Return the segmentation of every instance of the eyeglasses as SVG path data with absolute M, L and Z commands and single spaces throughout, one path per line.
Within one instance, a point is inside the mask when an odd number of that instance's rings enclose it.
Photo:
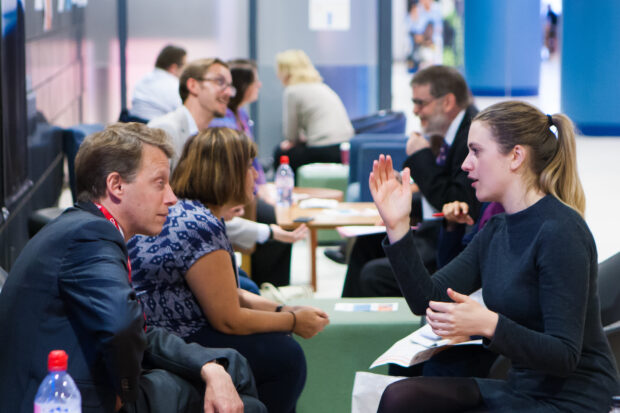
M 443 96 L 435 97 L 434 97 L 428 100 L 424 100 L 415 98 L 412 99 L 414 106 L 418 106 L 421 109 L 428 105 L 434 101 L 439 99 L 446 95 L 441 95 Z
M 236 88 L 231 84 L 233 83 L 227 83 L 225 79 L 221 77 L 218 77 L 214 78 L 206 78 L 196 79 L 200 81 L 205 81 L 214 82 L 218 87 L 221 91 L 228 89 L 230 92 L 232 98 L 236 95 Z

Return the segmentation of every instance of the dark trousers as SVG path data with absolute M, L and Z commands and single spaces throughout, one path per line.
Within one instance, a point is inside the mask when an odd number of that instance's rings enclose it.
M 306 376 L 306 361 L 303 351 L 300 346 L 289 334 L 281 333 L 265 333 L 246 335 L 232 335 L 220 333 L 209 327 L 207 327 L 185 339 L 189 342 L 195 342 L 205 346 L 216 347 L 228 347 L 239 351 L 247 360 L 253 372 L 257 387 L 259 400 L 264 403 L 270 413 L 291 413 L 295 411 L 296 404 L 305 384 Z
M 342 297 L 362 297 L 403 296 L 388 260 L 385 256 L 381 243 L 386 234 L 375 234 L 357 238 L 352 250 L 342 293 Z M 414 235 L 414 240 L 416 248 L 429 272 L 433 273 L 436 269 L 436 251 L 438 237 L 441 221 L 425 221 L 420 224 L 418 229 Z
M 119 412 L 126 413 L 203 413 L 204 383 L 192 383 L 170 372 L 160 369 L 152 369 L 144 372 L 140 378 L 138 399 L 133 403 L 125 404 Z M 261 413 L 266 412 L 264 405 L 255 398 L 242 393 L 238 394 L 244 403 L 244 412 Z
M 340 144 L 321 146 L 308 146 L 304 143 L 300 143 L 286 151 L 282 151 L 278 145 L 274 152 L 274 169 L 278 168 L 280 161 L 280 156 L 285 155 L 289 156 L 289 164 L 295 173 L 300 166 L 311 163 L 341 163 L 340 148 Z
M 252 280 L 259 286 L 264 282 L 269 282 L 277 286 L 282 286 L 290 284 L 290 270 L 292 245 L 274 240 L 269 240 L 262 244 L 256 244 L 255 250 L 252 256 L 251 262 Z M 275 211 L 273 206 L 259 199 L 257 203 L 257 222 L 268 224 L 272 224 L 276 223 Z
M 427 361 L 407 368 L 393 364 L 389 365 L 389 375 L 412 377 L 420 376 L 431 377 L 479 377 L 483 378 L 487 377 L 492 366 L 499 355 L 486 349 L 480 345 L 467 345 L 463 346 L 455 346 L 438 353 Z

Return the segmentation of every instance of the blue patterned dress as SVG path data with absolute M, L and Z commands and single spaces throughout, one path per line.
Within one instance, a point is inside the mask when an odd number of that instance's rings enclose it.
M 136 236 L 131 239 L 128 246 L 132 269 L 132 283 L 143 306 L 149 324 L 161 327 L 182 337 L 187 337 L 209 325 L 205 315 L 185 280 L 185 275 L 189 269 L 197 260 L 205 255 L 218 250 L 225 250 L 230 254 L 234 271 L 236 275 L 235 259 L 232 247 L 226 235 L 224 223 L 199 201 L 182 199 L 169 209 L 169 215 L 160 234 L 154 237 Z

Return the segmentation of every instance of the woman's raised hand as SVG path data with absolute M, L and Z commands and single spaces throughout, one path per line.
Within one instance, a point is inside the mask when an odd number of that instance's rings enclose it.
M 394 171 L 391 156 L 380 155 L 379 159 L 374 161 L 372 171 L 369 178 L 369 185 L 372 196 L 381 217 L 386 227 L 389 239 L 392 243 L 402 238 L 406 233 L 410 231 L 410 216 L 412 198 L 410 176 L 410 172 L 408 168 L 404 169 L 401 175 Z

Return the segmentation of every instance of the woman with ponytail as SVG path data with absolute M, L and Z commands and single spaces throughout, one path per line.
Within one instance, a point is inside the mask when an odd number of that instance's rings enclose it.
M 402 181 L 395 178 L 390 157 L 376 160 L 369 180 L 372 194 L 387 229 L 384 248 L 409 306 L 415 314 L 425 314 L 434 333 L 457 342 L 479 335 L 485 347 L 509 358 L 513 364 L 506 380 L 472 378 L 424 377 L 405 379 L 388 386 L 381 400 L 378 412 L 435 411 L 455 412 L 464 411 L 608 412 L 612 395 L 619 389 L 615 363 L 601 325 L 597 280 L 597 253 L 593 238 L 584 220 L 585 198 L 577 172 L 573 124 L 564 114 L 546 115 L 531 105 L 520 102 L 502 102 L 479 113 L 472 123 L 468 140 L 469 153 L 462 166 L 471 180 L 478 199 L 483 202 L 501 202 L 507 213 L 494 216 L 457 258 L 430 277 L 415 250 L 409 222 L 411 199 L 409 170 L 402 171 Z M 486 308 L 467 296 L 481 286 Z

